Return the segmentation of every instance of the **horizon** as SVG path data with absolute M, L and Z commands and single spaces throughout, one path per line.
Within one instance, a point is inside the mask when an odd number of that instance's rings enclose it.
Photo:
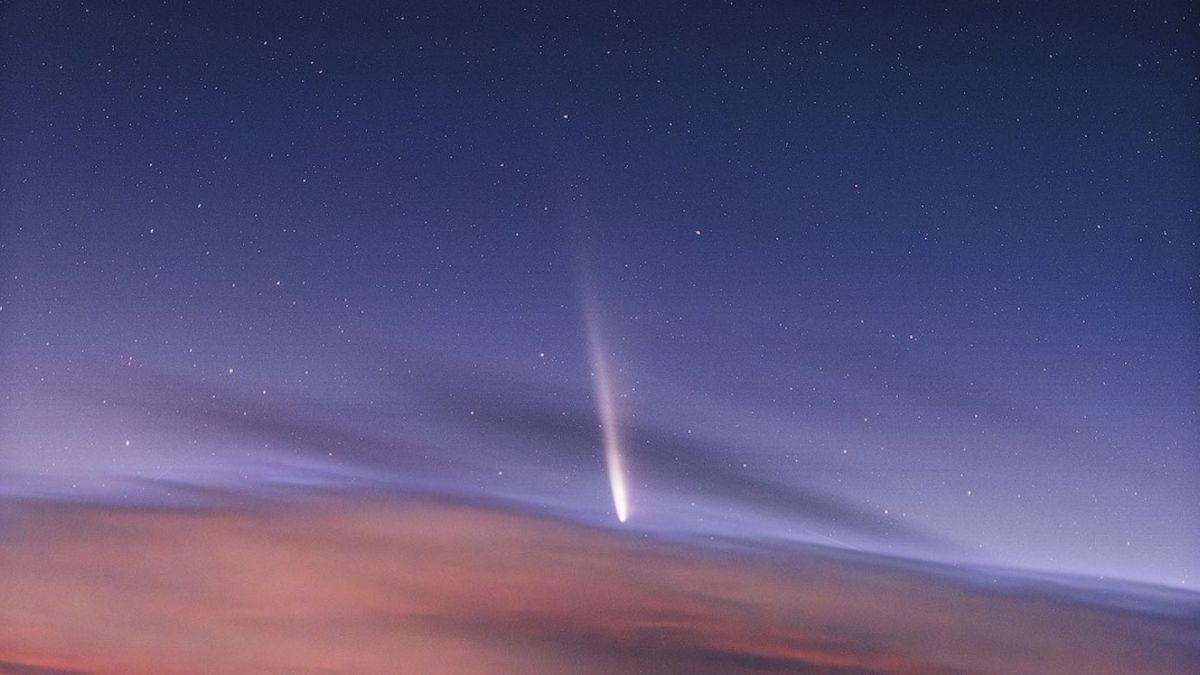
M 387 632 L 375 591 L 402 605 L 398 630 L 462 646 L 461 670 L 570 670 L 574 655 L 597 667 L 641 669 L 659 648 L 678 667 L 744 670 L 1004 672 L 1004 662 L 966 648 L 974 639 L 1001 653 L 1036 644 L 1048 671 L 1127 629 L 1153 637 L 1127 667 L 1186 671 L 1198 659 L 1194 602 L 1200 582 L 1200 76 L 1200 13 L 1185 1 L 1088 3 L 574 2 L 257 2 L 78 4 L 17 0 L 0 7 L 0 519 L 0 556 L 21 563 L 23 610 L 0 610 L 2 628 L 30 637 L 109 620 L 90 600 L 131 613 L 107 656 L 82 633 L 74 645 L 46 643 L 6 665 L 21 644 L 0 644 L 0 671 L 33 667 L 38 653 L 70 671 L 290 669 L 287 649 L 257 660 L 234 645 L 305 643 L 306 631 Z M 492 597 L 449 617 L 390 593 L 391 581 L 424 598 L 454 580 L 420 566 L 415 580 L 383 580 L 375 547 L 431 560 L 447 550 L 500 565 L 493 573 L 466 565 L 461 583 L 527 581 L 543 605 L 515 607 L 573 622 L 548 652 Z M 879 577 L 881 598 L 922 616 L 922 597 L 978 622 L 1028 615 L 1045 636 L 927 622 L 925 634 L 885 623 L 865 601 L 852 617 L 821 601 Z M 569 554 L 520 548 L 524 536 L 538 546 L 592 547 L 615 596 L 638 602 L 637 583 L 676 589 L 634 619 L 563 611 L 537 576 L 563 585 L 562 596 L 608 608 L 603 586 L 541 562 L 576 563 Z M 280 561 L 278 578 L 318 585 L 347 615 L 295 625 L 250 583 L 261 556 Z M 335 640 L 310 669 L 385 672 L 390 646 L 359 654 Z M 733 542 L 843 582 L 814 584 L 747 559 L 710 561 L 709 552 Z M 218 629 L 243 600 L 277 624 Z M 725 613 L 773 614 L 758 645 Z M 228 597 L 200 569 L 157 565 L 193 556 L 227 577 Z M 805 607 L 830 620 L 815 637 L 788 614 Z M 102 529 L 73 543 L 57 538 L 75 516 Z M 127 578 L 114 552 L 124 547 L 153 556 Z M 696 579 L 745 588 L 716 603 Z M 425 532 L 410 519 L 417 512 L 461 529 Z M 183 612 L 174 583 L 197 592 L 197 615 Z M 662 552 L 669 568 L 638 571 L 650 551 Z M 169 534 L 188 524 L 212 535 L 211 542 Z M 168 644 L 210 657 L 183 665 Z M 254 542 L 239 527 L 294 541 Z M 50 607 L 73 586 L 80 606 Z M 185 638 L 193 620 L 209 651 Z M 326 579 L 331 560 L 353 572 Z M 939 654 L 939 631 L 956 646 Z M 492 541 L 503 554 L 475 556 Z

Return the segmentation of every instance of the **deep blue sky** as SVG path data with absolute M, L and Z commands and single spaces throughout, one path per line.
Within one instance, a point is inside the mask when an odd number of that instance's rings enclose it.
M 2 11 L 3 173 L 0 177 L 0 475 L 5 493 L 131 501 L 178 498 L 188 486 L 232 486 L 255 493 L 293 482 L 377 484 L 509 501 L 569 517 L 612 524 L 582 317 L 581 279 L 590 278 L 618 392 L 631 473 L 634 526 L 656 535 L 723 533 L 808 539 L 949 561 L 980 562 L 1193 586 L 1200 583 L 1197 273 L 1197 13 L 1186 3 L 877 3 L 569 3 L 476 5 L 387 3 L 144 4 L 10 2 Z

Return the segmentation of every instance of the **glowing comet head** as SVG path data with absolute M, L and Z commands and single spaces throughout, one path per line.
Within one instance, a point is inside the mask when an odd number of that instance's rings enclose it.
M 619 521 L 625 524 L 629 514 L 629 501 L 627 479 L 624 466 L 617 412 L 609 376 L 609 368 L 604 351 L 597 317 L 589 297 L 585 304 L 585 319 L 590 359 L 593 371 L 593 384 L 603 440 L 605 459 L 615 511 Z
M 628 516 L 628 499 L 627 490 L 624 473 L 620 466 L 620 455 L 615 455 L 617 462 L 615 467 L 610 464 L 609 469 L 609 475 L 615 510 L 619 521 L 625 523 Z

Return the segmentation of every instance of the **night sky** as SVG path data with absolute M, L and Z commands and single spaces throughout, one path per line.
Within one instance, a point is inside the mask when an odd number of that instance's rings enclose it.
M 973 569 L 1010 568 L 1192 588 L 1200 583 L 1200 324 L 1197 315 L 1200 94 L 1197 13 L 1188 3 L 487 3 L 17 3 L 0 9 L 0 493 L 9 498 L 157 507 L 198 505 L 223 495 L 272 500 L 297 492 L 358 489 L 496 506 L 658 541 L 809 542 Z M 614 512 L 606 434 L 617 444 L 629 499 L 626 523 Z

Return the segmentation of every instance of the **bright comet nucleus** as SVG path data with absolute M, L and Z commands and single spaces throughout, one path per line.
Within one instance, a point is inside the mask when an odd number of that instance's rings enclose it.
M 609 366 L 604 352 L 602 336 L 593 303 L 590 297 L 585 302 L 585 319 L 589 354 L 594 375 L 593 382 L 595 396 L 601 427 L 606 465 L 615 511 L 620 522 L 626 522 L 629 508 L 628 489 L 622 453 L 617 411 L 609 374 Z

